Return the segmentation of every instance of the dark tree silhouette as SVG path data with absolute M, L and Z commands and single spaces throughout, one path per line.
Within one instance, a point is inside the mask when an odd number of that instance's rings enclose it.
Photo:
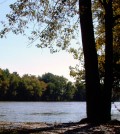
M 103 6 L 104 6 L 105 12 L 105 45 L 106 43 L 105 50 L 105 72 L 104 89 L 102 92 L 100 88 L 100 83 L 98 67 L 98 62 L 97 53 L 95 45 L 94 31 L 92 18 L 91 1 L 92 0 L 85 0 L 87 1 L 81 0 L 79 0 L 80 18 L 81 29 L 82 33 L 82 37 L 83 49 L 85 61 L 85 71 L 86 87 L 87 107 L 87 117 L 88 121 L 93 122 L 106 122 L 110 120 L 111 120 L 111 98 L 113 77 L 112 76 L 112 69 L 113 49 L 113 41 L 112 24 L 113 24 L 112 20 L 113 15 L 112 6 L 112 0 L 106 1 L 100 1 Z

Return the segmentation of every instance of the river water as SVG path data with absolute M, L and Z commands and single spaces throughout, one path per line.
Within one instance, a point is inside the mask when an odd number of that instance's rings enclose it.
M 84 102 L 0 102 L 0 121 L 15 122 L 40 122 L 55 123 L 55 122 L 59 123 L 76 122 L 81 120 L 81 119 L 86 117 L 86 103 Z M 120 102 L 116 102 L 114 106 L 114 104 L 112 104 L 112 118 L 120 120 L 120 112 L 116 109 L 119 108 L 120 108 Z

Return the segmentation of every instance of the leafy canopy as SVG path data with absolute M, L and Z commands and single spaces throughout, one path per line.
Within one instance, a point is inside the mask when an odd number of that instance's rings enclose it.
M 30 30 L 30 34 L 28 37 L 30 41 L 30 44 L 38 40 L 39 40 L 37 46 L 38 47 L 43 48 L 47 47 L 50 48 L 51 52 L 56 52 L 56 51 L 67 49 L 70 44 L 71 39 L 74 39 L 76 36 L 77 38 L 79 22 L 78 5 L 78 1 L 76 0 L 18 0 L 15 3 L 10 5 L 11 11 L 10 13 L 6 15 L 8 23 L 4 22 L 2 22 L 4 29 L 1 31 L 0 36 L 3 37 L 7 32 L 11 31 L 15 34 L 22 34 L 27 35 L 26 32 L 28 28 Z

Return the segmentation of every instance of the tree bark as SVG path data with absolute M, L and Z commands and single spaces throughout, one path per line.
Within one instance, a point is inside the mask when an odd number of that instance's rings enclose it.
M 86 92 L 87 108 L 86 106 L 87 112 L 87 118 L 89 122 L 100 122 L 103 120 L 102 115 L 103 112 L 101 112 L 102 110 L 101 96 L 100 83 L 98 67 L 97 50 L 96 52 L 95 41 L 93 27 L 92 15 L 91 8 L 91 0 L 79 0 L 79 5 L 80 17 L 80 21 L 82 37 L 83 50 L 84 54 L 85 64 L 85 72 L 86 88 Z
M 106 119 L 107 120 L 111 120 L 111 100 L 112 92 L 113 76 L 113 34 L 112 30 L 113 24 L 113 13 L 112 4 L 112 0 L 107 1 L 107 0 L 102 4 L 104 5 L 105 13 L 105 72 L 104 87 L 104 103 L 103 101 L 104 107 L 104 115 Z

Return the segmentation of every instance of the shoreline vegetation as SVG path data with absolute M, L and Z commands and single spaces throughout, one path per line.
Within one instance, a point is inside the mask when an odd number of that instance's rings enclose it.
M 1 120 L 0 125 L 0 134 L 119 134 L 120 132 L 120 121 L 116 120 L 113 120 L 109 122 L 104 124 L 91 124 L 84 122 L 80 121 L 80 122 L 60 123 L 54 123 L 52 124 L 40 122 L 2 122 Z
M 3 70 L 3 69 L 0 68 L 0 101 L 84 101 L 86 100 L 85 91 L 85 85 L 82 83 L 72 82 L 68 81 L 65 77 L 52 74 L 53 73 L 46 73 L 41 76 L 37 76 L 31 75 L 26 74 L 21 77 L 17 72 L 10 73 L 8 69 Z M 24 93 L 24 97 L 23 95 Z
M 10 73 L 8 69 L 4 69 L 6 70 L 0 68 L 0 101 L 86 101 L 86 94 L 85 85 L 84 81 L 79 81 L 73 82 L 67 81 L 69 80 L 62 76 L 58 76 L 51 73 L 46 73 L 41 76 L 37 76 L 25 74 L 21 78 L 17 72 Z M 116 92 L 113 93 L 112 101 L 120 101 L 120 97 L 118 93 Z M 24 93 L 24 97 L 23 95 Z

